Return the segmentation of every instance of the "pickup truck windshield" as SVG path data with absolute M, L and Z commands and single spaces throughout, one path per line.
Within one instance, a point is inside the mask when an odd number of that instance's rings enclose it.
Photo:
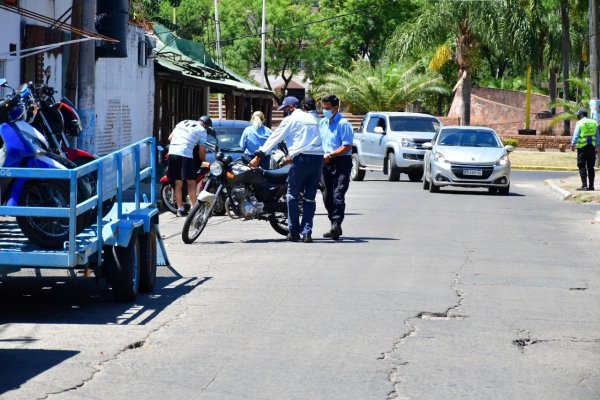
M 439 123 L 434 119 L 430 118 L 416 117 L 396 116 L 398 117 L 390 117 L 390 129 L 393 131 L 422 132 L 436 132 L 439 127 Z

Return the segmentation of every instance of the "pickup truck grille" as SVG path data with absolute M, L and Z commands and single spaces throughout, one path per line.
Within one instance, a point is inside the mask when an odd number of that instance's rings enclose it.
M 413 139 L 415 143 L 416 147 L 416 149 L 422 149 L 422 145 L 427 142 L 429 142 L 432 140 L 430 139 Z
M 423 161 L 424 159 L 424 154 L 423 154 L 404 153 L 403 154 L 403 158 L 409 160 L 414 160 Z
M 494 166 L 483 166 L 479 165 L 467 166 L 462 165 L 460 166 L 452 166 L 451 169 L 455 176 L 460 179 L 467 179 L 484 180 L 490 177 L 494 170 Z M 464 170 L 481 170 L 482 175 L 469 175 L 465 174 Z

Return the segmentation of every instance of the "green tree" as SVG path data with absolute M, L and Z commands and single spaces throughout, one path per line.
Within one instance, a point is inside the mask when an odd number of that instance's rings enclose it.
M 429 49 L 442 45 L 446 45 L 450 39 L 453 43 L 453 56 L 459 68 L 459 77 L 456 86 L 456 95 L 461 101 L 460 112 L 461 124 L 470 125 L 470 108 L 471 86 L 474 51 L 480 43 L 478 35 L 490 27 L 486 23 L 488 16 L 492 14 L 495 5 L 490 2 L 458 2 L 447 0 L 437 2 L 425 3 L 417 10 L 417 15 L 410 23 L 400 26 L 388 42 L 387 57 L 392 60 L 410 56 L 421 55 Z
M 447 94 L 448 90 L 441 85 L 441 77 L 429 73 L 420 63 L 411 66 L 400 64 L 389 64 L 382 62 L 374 66 L 365 61 L 355 61 L 350 69 L 344 68 L 333 68 L 333 72 L 323 77 L 322 84 L 315 89 L 316 97 L 320 98 L 331 93 L 336 93 L 349 107 L 352 112 L 358 114 L 365 113 L 371 110 L 403 110 L 409 104 L 421 99 L 424 94 L 431 93 Z
M 313 45 L 317 40 L 309 29 L 310 23 L 315 17 L 312 8 L 312 1 L 301 1 L 291 2 L 287 0 L 269 0 L 266 18 L 267 26 L 265 64 L 265 80 L 269 89 L 273 89 L 267 77 L 271 75 L 280 76 L 284 82 L 283 93 L 294 76 L 301 70 L 303 62 L 313 59 Z M 235 2 L 224 2 L 220 8 L 222 47 L 225 63 L 235 68 L 240 74 L 247 75 L 249 69 L 260 66 L 261 51 L 261 42 L 260 38 L 262 10 L 262 0 L 240 0 Z

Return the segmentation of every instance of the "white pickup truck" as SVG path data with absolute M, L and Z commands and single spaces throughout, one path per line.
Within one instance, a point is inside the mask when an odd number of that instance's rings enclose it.
M 429 142 L 439 130 L 442 124 L 436 117 L 427 114 L 398 112 L 369 112 L 365 117 L 359 129 L 354 135 L 352 161 L 351 179 L 355 181 L 363 180 L 367 170 L 374 171 L 381 171 L 388 176 L 389 181 L 398 181 L 401 173 L 406 173 L 411 181 L 417 182 L 421 180 L 423 173 L 423 162 L 425 151 L 422 147 L 422 143 Z

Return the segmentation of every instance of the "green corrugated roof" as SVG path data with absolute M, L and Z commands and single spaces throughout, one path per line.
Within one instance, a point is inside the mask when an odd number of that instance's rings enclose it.
M 272 91 L 258 87 L 225 67 L 220 66 L 214 63 L 203 44 L 180 38 L 175 35 L 165 27 L 159 24 L 154 24 L 154 31 L 158 38 L 156 46 L 156 59 L 159 64 L 164 67 L 190 77 L 212 84 L 235 87 L 240 90 L 255 92 L 273 93 Z

